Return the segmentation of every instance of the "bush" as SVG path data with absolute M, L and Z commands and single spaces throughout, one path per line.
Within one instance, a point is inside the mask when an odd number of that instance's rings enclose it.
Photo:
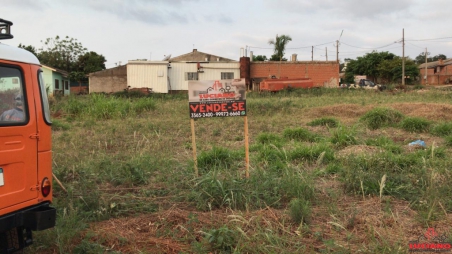
M 308 130 L 303 128 L 298 128 L 294 129 L 285 129 L 283 133 L 283 135 L 286 139 L 290 139 L 298 141 L 316 142 L 315 141 L 320 138 L 319 137 Z
M 312 121 L 307 124 L 309 126 L 324 126 L 331 127 L 333 128 L 338 126 L 339 125 L 339 121 L 337 119 L 329 117 L 324 117 L 322 118 L 316 119 Z
M 392 140 L 387 137 L 383 136 L 373 139 L 369 139 L 365 141 L 366 145 L 372 146 L 376 146 L 381 147 L 386 150 L 392 153 L 397 154 L 401 154 L 403 150 L 401 146 L 395 144 L 393 140 Z
M 393 109 L 387 108 L 376 108 L 369 111 L 363 116 L 359 119 L 364 122 L 369 129 L 376 129 L 387 126 L 391 126 L 401 121 L 403 117 L 403 114 Z
M 290 159 L 293 160 L 306 160 L 310 162 L 318 161 L 320 163 L 326 163 L 330 162 L 334 160 L 334 152 L 332 148 L 331 148 L 326 144 L 316 144 L 318 145 L 308 146 L 300 146 L 296 147 L 293 151 L 290 152 Z
M 403 129 L 410 132 L 426 132 L 428 131 L 431 124 L 428 120 L 420 118 L 414 117 L 407 117 L 409 118 L 405 118 L 401 123 L 401 125 L 402 129 Z
M 341 126 L 336 129 L 330 131 L 332 135 L 330 139 L 331 143 L 338 147 L 343 147 L 351 145 L 355 145 L 359 143 L 358 142 L 355 137 L 356 136 L 356 132 L 355 128 L 351 127 L 352 128 L 345 126 Z
M 446 123 L 442 123 L 434 126 L 431 131 L 432 134 L 438 136 L 443 136 L 443 137 L 447 136 L 452 135 L 452 122 L 448 122 Z
M 289 206 L 289 210 L 290 216 L 292 220 L 293 221 L 298 224 L 302 223 L 309 224 L 311 220 L 311 203 L 301 198 L 295 198 L 290 202 Z
M 227 253 L 233 253 L 234 248 L 237 244 L 236 233 L 225 225 L 223 225 L 223 226 L 217 229 L 211 229 L 209 232 L 205 233 L 206 237 L 207 240 L 210 245 L 212 251 L 220 251 L 220 253 L 226 252 Z
M 219 147 L 214 147 L 209 151 L 204 151 L 199 155 L 197 159 L 198 161 L 198 165 L 199 169 L 203 169 L 208 172 L 211 168 L 220 167 L 225 168 L 229 168 L 238 161 L 242 161 L 243 157 L 242 152 L 238 151 L 231 151 L 225 148 Z
M 278 147 L 281 147 L 282 145 L 282 138 L 276 134 L 270 133 L 261 133 L 256 137 L 257 142 L 263 144 L 268 145 L 272 144 Z

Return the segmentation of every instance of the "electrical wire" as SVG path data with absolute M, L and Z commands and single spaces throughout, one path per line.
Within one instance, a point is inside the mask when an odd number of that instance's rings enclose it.
M 444 38 L 440 38 L 426 39 L 421 39 L 405 40 L 406 41 L 428 41 L 435 40 L 448 39 L 452 39 L 452 37 L 442 37 Z
M 364 48 L 351 45 L 348 44 L 344 42 L 342 42 L 342 44 L 352 47 L 356 48 L 365 49 L 371 50 L 374 49 L 378 49 L 390 46 L 391 45 L 396 43 L 398 42 L 394 42 L 380 47 L 370 48 Z
M 416 47 L 419 48 L 424 49 L 425 47 L 418 46 L 409 42 L 406 42 L 406 43 Z

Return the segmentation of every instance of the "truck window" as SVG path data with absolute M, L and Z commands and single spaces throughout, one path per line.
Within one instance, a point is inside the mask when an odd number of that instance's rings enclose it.
M 22 75 L 22 71 L 18 68 L 7 66 L 0 66 L 0 126 L 23 125 L 27 123 L 28 121 L 27 104 L 25 98 L 25 92 Z
M 46 123 L 50 125 L 51 123 L 50 114 L 50 110 L 47 93 L 47 89 L 43 80 L 42 74 L 42 70 L 39 70 L 38 72 L 38 76 L 40 91 L 41 98 L 42 104 L 42 110 L 44 113 L 44 119 Z

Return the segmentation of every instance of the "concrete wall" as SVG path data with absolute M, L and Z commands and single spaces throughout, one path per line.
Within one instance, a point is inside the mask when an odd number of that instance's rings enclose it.
M 261 79 L 268 78 L 272 76 L 294 78 L 312 78 L 314 85 L 328 87 L 339 87 L 339 64 L 335 61 L 302 61 L 290 62 L 286 61 L 286 62 L 263 62 L 251 62 L 250 71 L 251 79 Z
M 99 92 L 111 93 L 115 92 L 122 91 L 127 88 L 127 65 L 123 65 L 125 66 L 121 66 L 101 71 L 89 74 L 89 93 L 101 93 Z

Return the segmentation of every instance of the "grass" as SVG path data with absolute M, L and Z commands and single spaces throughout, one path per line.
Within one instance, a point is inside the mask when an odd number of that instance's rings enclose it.
M 122 253 L 161 253 L 165 252 L 196 253 L 315 253 L 385 253 L 407 252 L 407 242 L 414 240 L 428 227 L 445 223 L 446 214 L 452 213 L 451 158 L 452 140 L 450 130 L 451 116 L 440 108 L 450 104 L 452 93 L 440 91 L 430 91 L 422 94 L 392 91 L 377 93 L 359 90 L 315 89 L 269 94 L 249 93 L 247 97 L 250 149 L 250 178 L 245 178 L 245 158 L 243 117 L 195 120 L 197 159 L 201 176 L 194 175 L 190 128 L 186 95 L 152 95 L 143 97 L 131 94 L 77 96 L 57 99 L 52 104 L 53 121 L 53 171 L 69 192 L 64 192 L 58 185 L 54 186 L 54 205 L 58 210 L 57 226 L 53 229 L 34 233 L 35 243 L 31 246 L 30 253 L 93 253 L 107 251 Z M 427 104 L 441 119 L 404 108 L 411 103 Z M 349 103 L 356 107 L 357 113 L 334 111 L 331 116 L 324 114 L 326 108 Z M 405 140 L 419 138 L 427 140 L 428 148 L 408 150 Z M 380 147 L 382 152 L 362 154 L 354 147 Z M 420 121 L 407 121 L 412 118 L 428 119 L 429 129 Z M 345 149 L 352 152 L 348 157 L 335 156 Z M 328 128 L 302 128 L 306 125 L 311 126 L 328 126 Z M 401 126 L 404 120 L 410 127 L 406 130 Z M 413 227 L 422 229 L 413 233 Z M 385 174 L 384 188 L 381 180 Z
M 431 125 L 431 122 L 425 119 L 420 118 L 416 117 L 408 117 L 404 119 L 403 119 L 401 123 L 401 128 L 405 130 L 405 131 L 418 133 L 423 132 L 428 132 Z
M 364 122 L 367 127 L 372 130 L 382 128 L 380 127 L 392 126 L 396 124 L 402 120 L 404 116 L 400 112 L 390 108 L 382 108 L 378 107 L 380 108 L 375 108 L 369 111 L 364 115 L 362 116 L 360 120 Z
M 339 122 L 337 119 L 330 117 L 321 117 L 323 118 L 319 118 L 312 121 L 307 124 L 309 126 L 325 126 L 333 128 L 339 126 Z

